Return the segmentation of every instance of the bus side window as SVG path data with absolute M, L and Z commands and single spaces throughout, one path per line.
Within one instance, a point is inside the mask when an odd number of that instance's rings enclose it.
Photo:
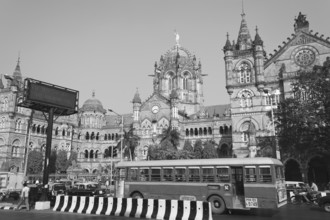
M 255 166 L 251 167 L 253 166 L 250 167 L 246 166 L 245 169 L 245 182 L 256 182 L 256 168 Z
M 260 182 L 272 182 L 272 179 L 271 170 L 270 166 L 260 166 L 259 169 L 259 176 Z
M 229 182 L 229 168 L 218 168 L 217 166 L 216 171 L 216 179 L 217 177 L 216 181 L 219 182 Z
M 151 169 L 151 181 L 161 181 L 160 174 L 160 168 L 154 168 L 156 169 Z
M 139 178 L 140 181 L 149 181 L 149 169 L 140 169 L 140 173 Z
M 173 169 L 171 168 L 164 168 L 163 171 L 163 180 L 166 181 L 173 181 L 173 179 L 172 175 Z
M 214 175 L 213 168 L 202 168 L 202 176 L 203 182 L 214 182 Z
M 188 171 L 188 179 L 189 177 L 188 181 L 191 182 L 199 182 L 200 180 L 199 168 L 189 168 Z
M 185 172 L 186 169 L 184 168 L 176 168 L 175 171 L 175 181 L 180 182 L 184 182 L 186 181 Z
M 138 172 L 136 171 L 138 171 L 137 168 L 130 168 L 129 170 L 130 174 L 129 172 L 129 177 L 130 179 L 129 180 L 133 181 L 137 181 L 138 180 L 137 176 Z

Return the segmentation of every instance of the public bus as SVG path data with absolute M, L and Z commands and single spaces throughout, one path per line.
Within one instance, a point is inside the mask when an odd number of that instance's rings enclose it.
M 287 204 L 287 195 L 286 191 L 283 164 L 277 159 L 259 157 L 261 158 L 228 158 L 206 159 L 174 160 L 132 161 L 124 161 L 118 162 L 116 166 L 117 178 L 116 197 L 146 198 L 203 201 L 207 201 L 211 203 L 212 211 L 215 214 L 221 214 L 227 210 L 240 209 L 248 210 L 253 209 L 275 209 Z

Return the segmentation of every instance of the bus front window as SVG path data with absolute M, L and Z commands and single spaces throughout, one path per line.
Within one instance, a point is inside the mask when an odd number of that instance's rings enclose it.
M 272 178 L 270 166 L 260 166 L 259 169 L 259 174 L 260 182 L 272 182 Z

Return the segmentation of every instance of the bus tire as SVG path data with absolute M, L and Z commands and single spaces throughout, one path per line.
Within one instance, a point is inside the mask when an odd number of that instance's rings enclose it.
M 132 193 L 131 197 L 135 199 L 143 199 L 143 198 L 142 194 L 138 192 L 133 192 L 135 193 Z
M 208 202 L 212 203 L 211 204 L 212 213 L 217 214 L 223 214 L 225 212 L 226 208 L 226 206 L 224 200 L 219 196 L 212 195 L 214 196 L 212 196 L 208 199 Z

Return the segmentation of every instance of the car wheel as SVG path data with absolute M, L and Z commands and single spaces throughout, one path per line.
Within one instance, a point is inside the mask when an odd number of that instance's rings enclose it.
M 134 192 L 131 197 L 135 199 L 143 199 L 143 198 L 142 194 L 138 192 Z
M 323 206 L 323 207 L 326 212 L 330 212 L 330 202 L 326 202 Z
M 212 213 L 217 214 L 223 214 L 225 212 L 226 208 L 225 202 L 224 201 L 221 197 L 217 196 L 211 196 L 208 200 L 211 204 Z

